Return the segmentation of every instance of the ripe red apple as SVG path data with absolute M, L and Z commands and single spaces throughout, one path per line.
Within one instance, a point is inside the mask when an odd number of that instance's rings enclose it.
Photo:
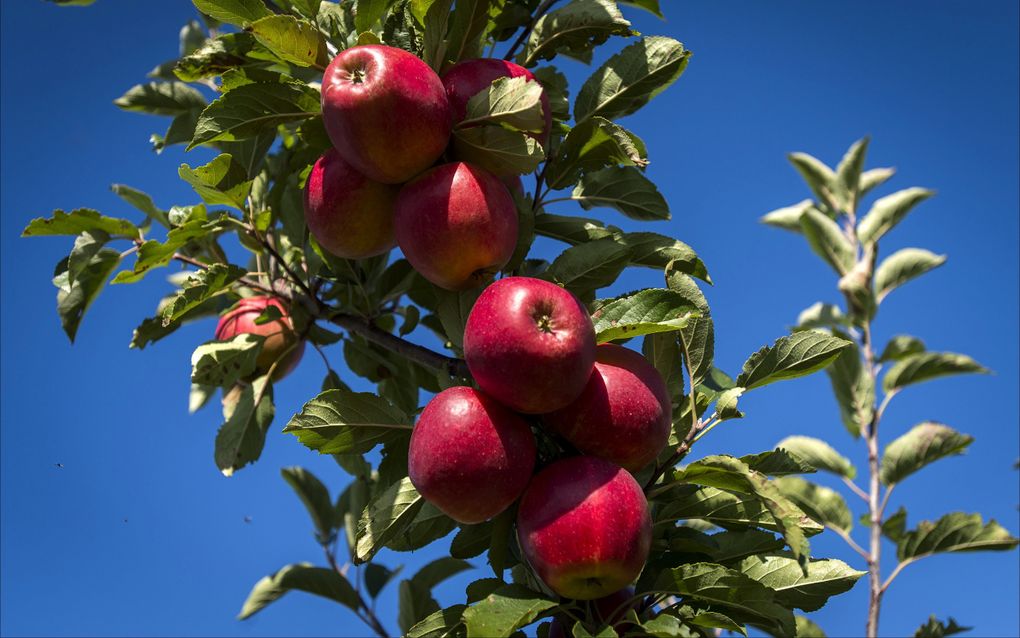
M 518 220 L 515 204 L 505 185 L 488 172 L 468 164 L 458 162 L 440 165 L 404 186 L 399 193 L 395 207 L 395 225 L 397 241 L 406 258 L 421 275 L 436 285 L 449 290 L 465 290 L 485 284 L 510 260 L 517 242 Z
M 419 58 L 401 49 L 382 45 L 361 45 L 342 51 L 331 61 L 324 74 L 322 86 L 322 111 L 325 128 L 333 144 L 344 159 L 358 171 L 374 181 L 392 184 L 405 182 L 433 164 L 448 145 L 452 124 L 449 103 L 441 81 L 434 71 Z
M 242 333 L 249 333 L 266 337 L 256 362 L 257 375 L 265 374 L 277 360 L 281 359 L 274 372 L 273 379 L 278 380 L 290 373 L 297 365 L 303 354 L 305 345 L 303 341 L 297 343 L 298 336 L 294 331 L 287 307 L 278 299 L 267 296 L 253 296 L 241 300 L 220 317 L 215 333 L 216 340 L 229 340 Z M 263 313 L 268 306 L 274 306 L 281 312 L 281 318 L 261 324 L 256 324 L 255 320 Z
M 607 625 L 612 626 L 619 636 L 626 632 L 629 623 L 621 622 L 629 609 L 636 608 L 638 601 L 634 600 L 635 591 L 633 587 L 627 587 L 607 596 L 591 601 L 590 609 L 595 629 Z M 555 616 L 550 626 L 548 638 L 567 638 L 572 635 L 571 630 L 574 624 L 574 620 L 565 616 Z
M 393 228 L 394 204 L 399 191 L 398 187 L 370 180 L 345 162 L 335 149 L 329 149 L 316 161 L 308 178 L 304 194 L 304 210 L 306 223 L 310 232 L 325 250 L 342 258 L 359 259 L 382 254 L 396 245 Z
M 508 277 L 495 282 L 483 291 L 470 312 L 465 328 L 464 343 L 465 359 L 473 377 L 481 389 L 516 411 L 531 414 L 546 413 L 566 406 L 580 394 L 591 376 L 596 350 L 594 328 L 588 311 L 572 293 L 548 281 L 525 277 Z
M 424 498 L 456 521 L 467 524 L 482 522 L 502 512 L 518 498 L 528 484 L 536 459 L 536 444 L 528 422 L 483 393 L 470 387 L 453 387 L 438 393 L 426 406 L 412 432 L 408 461 L 408 472 L 412 483 Z
M 583 453 L 604 458 L 633 472 L 637 472 L 656 458 L 667 442 L 671 427 L 671 399 L 664 381 L 658 371 L 639 353 L 616 344 L 604 344 L 597 347 L 594 371 L 579 397 L 567 406 L 542 417 L 545 426 L 561 435 Z
M 462 121 L 466 115 L 467 104 L 473 96 L 486 89 L 496 80 L 502 77 L 514 78 L 523 76 L 528 81 L 538 82 L 533 73 L 527 69 L 512 62 L 493 58 L 468 59 L 457 63 L 444 73 L 442 81 L 446 91 L 455 123 Z M 544 113 L 545 125 L 543 132 L 535 138 L 544 144 L 551 130 L 552 116 L 548 97 L 543 88 L 541 99 L 541 105 Z
M 605 460 L 588 456 L 577 456 L 556 461 L 538 473 L 531 481 L 520 502 L 517 520 L 518 537 L 523 553 L 538 576 L 556 593 L 567 598 L 591 600 L 606 596 L 631 584 L 639 575 L 648 556 L 651 542 L 651 519 L 647 502 L 641 487 L 627 471 Z

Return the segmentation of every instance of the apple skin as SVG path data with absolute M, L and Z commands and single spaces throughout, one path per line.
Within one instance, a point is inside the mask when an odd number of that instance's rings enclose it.
M 634 601 L 635 591 L 633 587 L 627 587 L 607 596 L 591 601 L 590 607 L 595 625 L 594 629 L 610 624 L 619 635 L 623 635 L 630 623 L 621 622 L 629 609 L 635 609 L 639 601 Z M 550 626 L 548 638 L 568 638 L 572 635 L 567 629 L 573 627 L 574 620 L 565 616 L 555 616 Z M 630 605 L 626 605 L 629 601 Z
M 563 597 L 581 600 L 592 600 L 604 597 L 629 585 L 638 577 L 648 557 L 651 541 L 651 519 L 647 501 L 641 487 L 629 472 L 605 460 L 588 456 L 577 456 L 556 461 L 538 473 L 531 481 L 520 502 L 517 520 L 518 539 L 523 553 L 536 573 L 549 588 Z
M 330 62 L 323 76 L 322 91 L 322 116 L 328 136 L 343 158 L 359 172 L 374 181 L 391 184 L 403 183 L 431 166 L 444 151 L 449 141 L 452 125 L 450 107 L 442 82 L 435 72 L 419 58 L 401 49 L 382 45 L 361 45 L 342 51 Z
M 484 285 L 508 262 L 516 247 L 518 230 L 518 217 L 515 204 L 506 186 L 490 173 L 466 163 L 456 162 L 438 166 L 404 186 L 400 191 L 395 206 L 395 231 L 398 244 L 409 262 L 421 275 L 434 284 L 449 290 L 465 290 Z
M 572 293 L 551 282 L 527 277 L 507 277 L 497 281 L 484 290 L 469 313 L 464 333 L 464 354 L 470 372 L 481 389 L 512 409 L 527 414 L 542 414 L 563 408 L 579 396 L 591 376 L 596 352 L 594 328 L 588 311 Z
M 319 244 L 326 250 L 336 256 L 349 259 L 360 259 L 382 254 L 396 246 L 393 225 L 394 207 L 399 188 L 370 180 L 345 162 L 336 149 L 329 149 L 316 161 L 308 178 L 304 194 L 304 210 L 306 225 Z
M 632 472 L 637 472 L 655 459 L 667 443 L 671 427 L 671 400 L 665 383 L 656 368 L 637 352 L 615 344 L 602 344 L 597 347 L 594 372 L 578 398 L 569 405 L 541 418 L 546 427 L 562 436 L 583 453 L 604 458 Z
M 303 340 L 291 349 L 297 338 L 287 307 L 278 299 L 267 296 L 255 296 L 242 299 L 224 314 L 220 318 L 215 331 L 215 338 L 222 341 L 231 339 L 242 333 L 249 333 L 265 337 L 262 349 L 256 360 L 256 376 L 266 373 L 278 358 L 284 357 L 277 366 L 273 375 L 273 380 L 279 380 L 288 374 L 295 368 L 302 357 L 305 346 Z M 271 304 L 280 310 L 282 318 L 259 325 L 254 322 Z
M 439 393 L 427 404 L 412 432 L 409 450 L 408 471 L 411 482 L 424 498 L 453 519 L 464 524 L 480 523 L 501 513 L 515 501 L 527 486 L 536 462 L 536 445 L 533 433 L 525 420 L 479 390 L 462 386 L 450 388 Z
M 512 62 L 493 58 L 481 58 L 461 61 L 451 67 L 443 74 L 442 81 L 446 91 L 454 121 L 459 122 L 466 118 L 467 104 L 473 96 L 486 89 L 496 80 L 502 77 L 514 78 L 523 76 L 529 81 L 538 82 L 533 73 L 529 70 Z M 544 129 L 541 135 L 533 136 L 542 143 L 547 139 L 551 129 L 552 117 L 548 96 L 543 88 L 540 99 L 545 121 Z

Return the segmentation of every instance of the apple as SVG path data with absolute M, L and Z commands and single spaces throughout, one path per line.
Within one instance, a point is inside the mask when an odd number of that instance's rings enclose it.
M 449 102 L 454 121 L 459 122 L 465 119 L 468 101 L 475 95 L 486 89 L 496 80 L 502 77 L 514 78 L 523 76 L 528 81 L 538 82 L 533 73 L 529 70 L 512 62 L 493 58 L 483 58 L 460 61 L 444 73 L 442 80 Z M 544 143 L 551 129 L 552 118 L 548 95 L 543 89 L 541 97 L 541 105 L 544 113 L 545 125 L 541 135 L 534 136 L 538 141 Z
M 436 285 L 449 290 L 466 290 L 486 284 L 508 262 L 516 247 L 518 230 L 518 218 L 515 204 L 506 186 L 490 173 L 469 164 L 458 162 L 438 166 L 404 186 L 397 197 L 395 208 L 395 231 L 398 244 L 409 262 L 422 276 Z
M 502 512 L 518 498 L 528 484 L 536 462 L 536 445 L 533 433 L 525 420 L 482 392 L 469 387 L 452 387 L 437 394 L 424 408 L 412 432 L 408 460 L 408 474 L 413 485 L 424 498 L 453 519 L 464 524 L 480 523 Z
M 636 608 L 639 601 L 634 599 L 635 592 L 633 587 L 627 587 L 607 596 L 591 601 L 589 607 L 594 625 L 594 629 L 604 626 L 612 626 L 618 635 L 622 635 L 626 632 L 628 623 L 622 621 L 628 610 Z M 553 619 L 549 629 L 548 638 L 567 638 L 572 635 L 568 628 L 573 628 L 574 620 L 566 616 L 557 615 Z
M 413 54 L 398 48 L 381 45 L 360 45 L 340 52 L 329 64 L 324 74 L 321 93 L 323 121 L 329 138 L 342 157 L 359 172 L 374 181 L 392 184 L 403 183 L 429 167 L 439 158 L 448 144 L 452 126 L 450 107 L 442 81 L 430 67 Z
M 370 180 L 345 162 L 335 149 L 328 149 L 315 163 L 309 175 L 304 193 L 304 210 L 306 225 L 319 244 L 327 251 L 341 258 L 359 259 L 382 254 L 396 245 L 393 227 L 394 205 L 399 189 L 394 186 Z
M 582 600 L 592 600 L 604 597 L 629 585 L 638 577 L 648 557 L 651 541 L 651 518 L 647 502 L 641 487 L 629 472 L 603 459 L 587 456 L 578 456 L 555 461 L 535 475 L 521 499 L 517 519 L 518 538 L 523 554 L 535 572 L 550 589 L 563 597 Z
M 265 337 L 262 348 L 257 358 L 256 365 L 257 376 L 266 373 L 279 358 L 272 379 L 278 380 L 290 373 L 297 365 L 303 355 L 305 344 L 297 341 L 298 337 L 294 331 L 287 307 L 278 299 L 268 296 L 253 296 L 241 300 L 220 317 L 215 333 L 215 338 L 222 341 L 231 339 L 242 333 L 249 333 Z M 279 319 L 256 325 L 255 320 L 265 311 L 268 306 L 275 306 L 282 315 Z
M 563 408 L 579 396 L 591 377 L 596 351 L 594 328 L 588 311 L 572 293 L 552 282 L 526 277 L 507 277 L 497 281 L 484 290 L 469 313 L 464 334 L 464 354 L 470 372 L 481 389 L 512 409 L 526 414 L 541 414 Z
M 604 344 L 597 347 L 593 374 L 578 398 L 565 407 L 542 417 L 543 425 L 562 436 L 581 452 L 606 459 L 634 473 L 656 459 L 667 442 L 671 428 L 671 399 L 665 383 L 656 368 L 637 352 L 615 344 Z

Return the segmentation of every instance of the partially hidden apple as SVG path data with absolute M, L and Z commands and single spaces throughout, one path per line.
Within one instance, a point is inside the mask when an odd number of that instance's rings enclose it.
M 517 243 L 518 221 L 516 206 L 506 186 L 490 173 L 467 163 L 456 162 L 438 166 L 404 186 L 400 191 L 395 206 L 395 231 L 398 244 L 410 264 L 425 278 L 436 285 L 449 290 L 465 290 L 487 284 L 512 256 Z
M 592 600 L 604 597 L 628 586 L 638 577 L 648 557 L 651 541 L 651 519 L 647 501 L 641 487 L 629 472 L 605 460 L 587 455 L 557 460 L 539 472 L 532 480 L 521 499 L 517 520 L 518 539 L 524 555 L 535 572 L 549 588 L 563 597 L 581 600 Z
M 403 183 L 431 166 L 445 150 L 451 133 L 452 121 L 448 99 L 441 80 L 431 68 L 415 55 L 398 48 L 381 45 L 360 45 L 342 51 L 330 62 L 323 76 L 322 91 L 322 115 L 327 134 L 342 157 L 358 171 L 374 181 L 392 184 Z
M 565 407 L 542 417 L 543 424 L 566 439 L 581 452 L 606 459 L 633 472 L 637 472 L 655 459 L 667 443 L 671 427 L 671 401 L 666 385 L 658 371 L 639 353 L 616 344 L 603 344 L 597 347 L 593 374 L 578 398 Z
M 408 471 L 411 482 L 424 498 L 453 519 L 464 524 L 479 523 L 499 514 L 512 504 L 524 490 L 532 474 L 536 459 L 536 445 L 533 433 L 525 420 L 482 392 L 469 387 L 453 387 L 440 392 L 424 408 L 412 432 L 408 460 Z
M 603 626 L 612 626 L 618 635 L 624 635 L 630 623 L 623 621 L 628 610 L 637 608 L 639 600 L 635 600 L 635 591 L 633 587 L 627 587 L 607 596 L 590 601 L 589 610 L 596 629 Z M 573 635 L 571 629 L 574 623 L 573 619 L 559 615 L 554 617 L 549 630 L 548 638 L 568 638 Z
M 258 375 L 265 374 L 279 360 L 273 374 L 273 379 L 278 380 L 290 373 L 297 365 L 302 357 L 305 346 L 303 341 L 299 342 L 286 306 L 278 299 L 268 296 L 253 296 L 241 300 L 220 317 L 215 332 L 215 338 L 222 341 L 231 339 L 242 333 L 249 333 L 265 337 L 262 348 L 256 360 L 256 371 Z M 256 324 L 256 319 L 263 314 L 268 306 L 273 306 L 279 310 L 281 317 L 261 324 Z
M 359 259 L 382 254 L 396 245 L 393 226 L 394 207 L 399 187 L 370 180 L 346 162 L 335 149 L 328 149 L 315 163 L 309 175 L 304 193 L 304 212 L 307 227 L 318 243 L 327 251 L 342 258 Z
M 481 389 L 516 411 L 529 414 L 541 414 L 565 407 L 579 396 L 591 377 L 596 351 L 595 335 L 590 315 L 578 299 L 566 289 L 547 281 L 526 277 L 506 277 L 488 286 L 476 301 L 467 319 L 464 337 L 464 353 L 469 370 Z

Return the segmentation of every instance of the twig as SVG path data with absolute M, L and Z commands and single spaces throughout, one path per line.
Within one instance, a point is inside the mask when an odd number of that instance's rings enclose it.
M 825 527 L 837 533 L 846 543 L 866 560 L 869 560 L 869 553 L 853 540 L 845 530 L 827 525 Z
M 521 33 L 508 50 L 503 59 L 506 60 L 511 60 L 516 53 L 518 48 L 522 45 L 531 33 L 538 20 L 559 0 L 545 0 L 538 7 Z
M 869 497 L 868 494 L 849 478 L 842 476 L 841 478 L 846 485 L 857 495 L 867 503 Z
M 390 638 L 388 633 L 372 610 L 366 603 L 360 592 L 356 591 L 355 592 L 358 599 L 359 609 L 354 611 L 362 621 L 369 625 L 372 630 L 381 638 Z M 334 555 L 328 545 L 322 545 L 323 549 L 329 564 L 334 571 L 345 577 L 345 572 L 340 569 L 337 563 Z

